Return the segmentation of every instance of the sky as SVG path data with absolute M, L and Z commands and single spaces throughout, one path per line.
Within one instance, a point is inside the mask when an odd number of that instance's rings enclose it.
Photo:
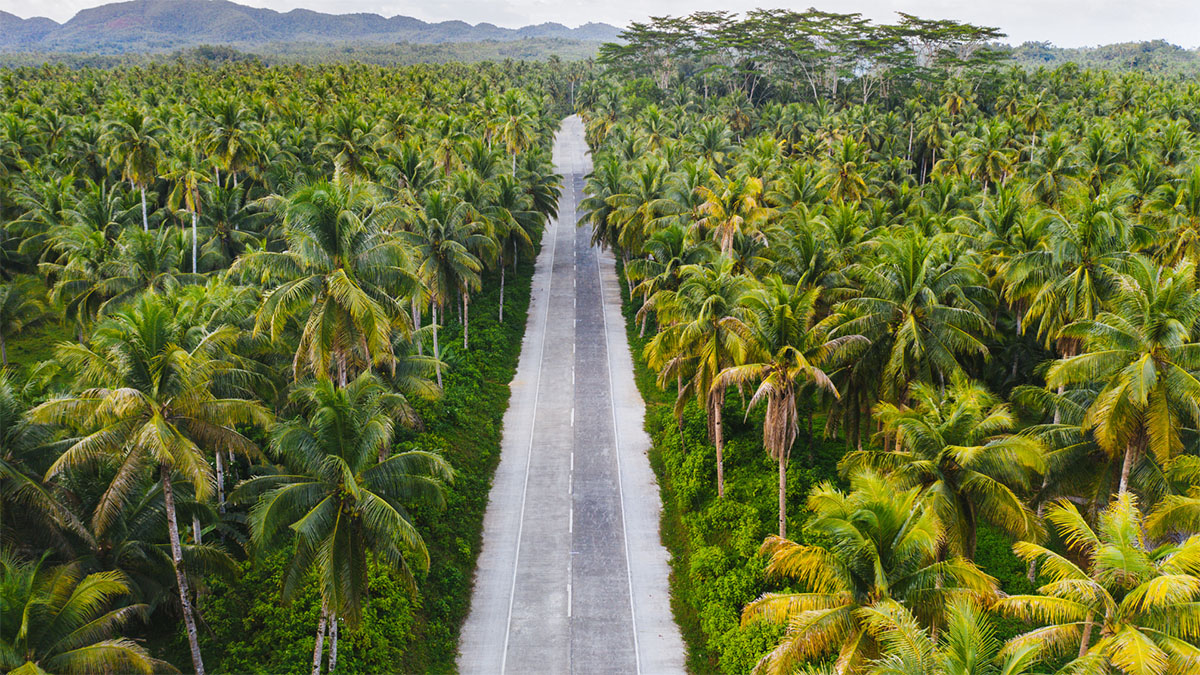
M 285 11 L 299 7 L 331 13 L 368 12 L 386 16 L 405 15 L 428 21 L 461 20 L 471 23 L 490 22 L 507 28 L 552 21 L 573 27 L 590 21 L 605 22 L 620 26 L 655 15 L 684 15 L 693 11 L 721 9 L 743 11 L 761 6 L 803 8 L 811 4 L 826 11 L 859 12 L 876 21 L 893 21 L 898 10 L 929 18 L 947 18 L 1000 28 L 1014 44 L 1028 40 L 1052 42 L 1060 46 L 1082 46 L 1160 38 L 1187 47 L 1200 47 L 1200 0 L 802 0 L 793 3 L 786 0 L 588 0 L 235 0 L 243 4 Z M 23 17 L 45 16 L 63 23 L 81 9 L 106 4 L 106 0 L 0 0 L 0 9 Z

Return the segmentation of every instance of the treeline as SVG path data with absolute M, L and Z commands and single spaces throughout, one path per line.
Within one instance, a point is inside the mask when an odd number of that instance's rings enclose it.
M 481 523 L 528 292 L 527 276 L 543 225 L 556 212 L 560 178 L 551 169 L 549 146 L 571 86 L 559 69 L 528 63 L 381 68 L 361 65 L 275 68 L 244 60 L 214 68 L 177 63 L 105 70 L 46 67 L 0 71 L 0 608 L 0 670 L 30 672 L 296 671 L 444 670 L 452 667 L 458 628 L 465 615 Z
M 697 12 L 685 17 L 656 17 L 645 23 L 634 23 L 619 35 L 624 43 L 606 43 L 601 47 L 599 61 L 615 73 L 652 78 L 661 90 L 693 79 L 706 96 L 736 93 L 758 103 L 767 99 L 827 101 L 850 99 L 866 104 L 874 97 L 887 97 L 907 91 L 911 87 L 932 85 L 949 74 L 957 76 L 990 66 L 1006 55 L 988 44 L 1005 34 L 996 29 L 948 20 L 929 20 L 901 12 L 897 24 L 876 24 L 857 13 L 834 13 L 815 10 L 757 9 L 741 17 L 727 11 Z
M 737 87 L 714 97 L 699 75 L 661 87 L 648 78 L 630 79 L 621 67 L 580 94 L 595 159 L 581 212 L 597 243 L 615 248 L 624 262 L 632 337 L 640 343 L 655 461 L 664 493 L 666 536 L 673 550 L 675 606 L 697 671 L 789 673 L 1185 673 L 1200 669 L 1200 337 L 1200 91 L 1190 79 L 1064 67 L 1052 70 L 988 69 L 925 83 L 919 97 L 751 102 Z

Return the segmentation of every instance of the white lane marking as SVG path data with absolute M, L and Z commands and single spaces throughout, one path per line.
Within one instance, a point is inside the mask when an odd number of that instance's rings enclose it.
M 552 298 L 553 272 L 559 238 L 556 231 L 551 251 L 550 270 L 550 278 L 547 284 L 546 303 L 543 319 L 537 377 L 535 381 L 535 394 L 533 411 L 531 415 L 530 435 L 528 446 L 515 552 L 514 557 L 504 643 L 500 671 L 501 675 L 506 672 L 507 653 L 509 648 L 516 584 L 527 499 L 531 463 L 534 444 L 534 433 L 536 426 L 538 403 L 540 399 L 540 385 L 545 355 L 546 333 L 549 327 L 548 320 Z
M 608 335 L 607 314 L 604 304 L 604 287 L 598 254 L 596 260 L 597 277 L 600 285 L 600 312 L 603 322 L 606 351 L 606 363 L 608 370 L 608 380 L 614 437 L 614 448 L 617 466 L 617 481 L 619 501 L 622 523 L 622 536 L 625 552 L 627 580 L 628 585 L 635 660 L 635 672 L 640 675 L 641 669 L 632 578 L 627 527 L 627 522 L 621 470 L 619 429 L 613 382 L 612 353 Z
M 573 504 L 569 512 L 569 533 L 573 533 Z
M 572 406 L 570 413 L 570 426 L 574 427 L 574 409 Z

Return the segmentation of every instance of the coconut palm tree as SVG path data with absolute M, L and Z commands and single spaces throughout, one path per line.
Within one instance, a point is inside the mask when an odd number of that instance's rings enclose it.
M 814 322 L 819 290 L 786 284 L 776 275 L 765 280 L 762 287 L 751 290 L 740 299 L 747 319 L 732 316 L 721 320 L 736 338 L 735 365 L 722 370 L 711 386 L 716 388 L 759 383 L 746 411 L 765 401 L 766 411 L 763 426 L 763 447 L 779 467 L 779 537 L 787 537 L 786 496 L 786 469 L 792 446 L 798 433 L 797 393 L 800 388 L 810 384 L 837 397 L 838 391 L 824 370 L 839 365 L 857 347 L 867 342 L 862 336 L 846 335 L 833 339 L 828 338 L 829 325 Z
M 663 388 L 674 379 L 678 389 L 674 410 L 677 418 L 681 418 L 688 400 L 694 395 L 707 414 L 709 439 L 715 444 L 718 497 L 724 496 L 724 454 L 723 411 L 726 388 L 712 386 L 722 370 L 733 364 L 732 335 L 729 325 L 722 321 L 741 312 L 740 301 L 752 280 L 733 272 L 733 260 L 722 255 L 710 266 L 689 265 L 681 269 L 682 283 L 677 291 L 664 291 L 656 302 L 657 317 L 663 328 L 645 347 L 645 356 L 649 365 L 658 372 L 658 385 Z
M 981 519 L 991 523 L 1015 538 L 1037 537 L 1041 526 L 1018 494 L 1028 489 L 1031 477 L 1045 472 L 1041 444 L 1032 436 L 1012 434 L 1018 422 L 1008 407 L 980 386 L 960 374 L 945 388 L 925 383 L 915 383 L 909 391 L 910 405 L 879 404 L 876 413 L 883 426 L 884 450 L 862 450 L 849 453 L 840 462 L 842 474 L 852 474 L 866 467 L 889 474 L 901 487 L 919 487 L 945 529 L 944 552 L 969 558 L 974 557 L 976 530 Z
M 930 240 L 918 235 L 894 235 L 880 241 L 879 264 L 857 264 L 849 273 L 860 280 L 861 288 L 857 295 L 839 304 L 840 323 L 832 335 L 862 335 L 872 341 L 863 363 L 878 369 L 880 392 L 884 400 L 898 403 L 904 401 L 911 383 L 941 381 L 962 371 L 960 358 L 971 355 L 987 355 L 983 340 L 991 328 L 982 308 L 990 293 L 983 285 L 985 279 L 977 269 L 958 263 Z
M 797 584 L 797 592 L 769 592 L 747 605 L 742 612 L 742 625 L 762 620 L 786 626 L 781 642 L 758 662 L 755 673 L 787 674 L 800 664 L 836 652 L 834 671 L 840 675 L 861 672 L 870 661 L 881 656 L 888 643 L 871 632 L 871 615 L 864 609 L 885 610 L 895 603 L 903 605 L 924 628 L 939 621 L 945 608 L 953 598 L 972 597 L 988 602 L 996 592 L 995 580 L 963 558 L 936 559 L 941 531 L 935 512 L 923 503 L 919 488 L 901 489 L 873 472 L 853 475 L 848 493 L 825 483 L 813 489 L 807 504 L 814 514 L 808 528 L 825 536 L 826 545 L 803 545 L 774 535 L 767 538 L 760 552 L 770 555 L 766 574 Z
M 977 604 L 965 598 L 956 598 L 947 605 L 945 630 L 934 635 L 923 627 L 903 605 L 893 602 L 860 609 L 865 629 L 881 645 L 881 656 L 863 670 L 868 675 L 1033 675 L 1038 669 L 1039 645 L 1026 645 L 1018 649 L 1005 650 L 989 617 Z
M 1047 658 L 1075 656 L 1060 672 L 1154 674 L 1195 672 L 1200 666 L 1200 635 L 1194 621 L 1196 603 L 1200 600 L 1200 537 L 1192 536 L 1180 543 L 1171 542 L 1154 548 L 1145 538 L 1145 519 L 1133 495 L 1124 491 L 1101 513 L 1095 526 L 1089 525 L 1073 503 L 1062 499 L 1050 508 L 1046 516 L 1070 551 L 1068 556 L 1030 542 L 1016 542 L 1012 550 L 1025 561 L 1040 563 L 1042 577 L 1048 581 L 1033 594 L 1001 598 L 993 607 L 1002 614 L 1042 626 L 1013 638 L 1004 649 L 1010 654 L 1036 645 Z
M 148 230 L 148 215 L 146 201 L 146 189 L 158 176 L 158 169 L 162 153 L 164 129 L 160 122 L 152 115 L 135 107 L 127 106 L 107 121 L 105 131 L 101 141 L 108 146 L 112 161 L 118 165 L 123 179 L 129 181 L 131 187 L 140 191 L 143 230 Z
M 739 233 L 762 238 L 761 229 L 771 214 L 771 210 L 763 204 L 763 183 L 761 179 L 749 176 L 742 176 L 725 179 L 712 172 L 709 178 L 709 184 L 699 186 L 696 191 L 703 201 L 698 208 L 701 218 L 692 225 L 697 233 L 706 233 L 719 242 L 721 255 L 729 255 L 732 250 L 734 236 Z M 693 239 L 702 239 L 701 235 Z
M 98 462 L 109 462 L 117 469 L 92 514 L 92 528 L 99 536 L 113 523 L 129 499 L 132 489 L 155 470 L 163 491 L 171 555 L 194 667 L 198 674 L 204 672 L 182 555 L 176 509 L 174 481 L 177 475 L 192 485 L 197 499 L 207 500 L 213 484 L 212 470 L 205 458 L 205 451 L 255 453 L 256 446 L 234 428 L 238 425 L 267 423 L 268 415 L 257 403 L 237 398 L 217 398 L 212 389 L 214 380 L 239 380 L 242 376 L 223 357 L 236 333 L 231 327 L 198 332 L 174 320 L 169 303 L 151 293 L 143 296 L 126 309 L 119 310 L 94 330 L 90 345 L 61 344 L 55 358 L 75 377 L 75 393 L 51 399 L 31 410 L 30 417 L 36 423 L 61 425 L 82 432 L 48 469 L 47 480 L 73 468 Z
M 123 626 L 147 615 L 147 606 L 140 604 L 120 604 L 120 599 L 131 591 L 120 572 L 106 571 L 84 575 L 78 563 L 49 568 L 43 560 L 35 563 L 20 562 L 7 553 L 0 553 L 0 614 L 7 618 L 0 625 L 0 668 L 14 675 L 79 674 L 103 672 L 134 672 L 147 674 L 177 671 L 165 662 L 152 658 L 144 647 L 117 633 Z
M 1131 260 L 1127 274 L 1118 278 L 1119 289 L 1111 310 L 1100 313 L 1095 319 L 1073 323 L 1062 330 L 1060 335 L 1083 343 L 1083 354 L 1055 362 L 1047 373 L 1047 386 L 1054 387 L 1096 383 L 1100 391 L 1085 416 L 1085 426 L 1093 431 L 1098 442 L 1110 453 L 1124 452 L 1119 491 L 1127 492 L 1131 470 L 1147 451 L 1162 466 L 1183 449 L 1180 433 L 1183 420 L 1189 419 L 1200 425 L 1200 377 L 1200 344 L 1197 334 L 1200 317 L 1200 295 L 1196 291 L 1196 274 L 1192 265 L 1185 263 L 1174 269 L 1161 268 L 1140 255 Z
M 324 379 L 296 389 L 290 398 L 302 416 L 279 424 L 271 433 L 271 451 L 284 465 L 280 473 L 252 478 L 238 486 L 233 495 L 234 500 L 253 504 L 250 516 L 252 540 L 257 550 L 273 550 L 294 541 L 295 549 L 284 580 L 283 597 L 290 600 L 314 570 L 322 600 L 312 672 L 319 675 L 326 630 L 330 633 L 332 653 L 336 653 L 337 621 L 358 625 L 366 601 L 368 557 L 398 574 L 410 587 L 416 588 L 411 568 L 426 570 L 430 556 L 408 510 L 411 506 L 440 507 L 444 504 L 443 485 L 454 477 L 450 466 L 439 455 L 417 450 L 390 455 L 398 400 L 371 373 L 364 373 L 341 388 Z
M 89 539 L 87 531 L 53 488 L 41 480 L 45 469 L 56 448 L 52 428 L 32 422 L 25 416 L 28 406 L 19 395 L 13 381 L 6 372 L 0 371 L 0 518 L 5 524 L 0 542 L 5 549 L 20 551 L 45 542 L 64 550 L 70 550 L 62 535 L 65 530 Z
M 271 205 L 283 213 L 286 251 L 259 250 L 239 258 L 230 272 L 252 275 L 270 287 L 258 312 L 254 333 L 269 332 L 271 339 L 278 341 L 294 316 L 300 318 L 302 326 L 292 365 L 294 379 L 299 380 L 308 372 L 325 379 L 333 372 L 339 385 L 348 382 L 353 371 L 390 363 L 392 331 L 410 329 L 399 300 L 414 284 L 407 248 L 388 231 L 400 215 L 391 205 L 381 202 L 364 184 L 320 181 L 300 187 L 285 198 L 271 199 Z

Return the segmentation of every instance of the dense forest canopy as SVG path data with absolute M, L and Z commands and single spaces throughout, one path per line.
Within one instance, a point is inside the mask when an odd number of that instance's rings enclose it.
M 181 63 L 101 70 L 49 66 L 0 71 L 0 517 L 0 669 L 27 672 L 295 671 L 308 665 L 344 672 L 451 669 L 459 626 L 465 615 L 482 516 L 528 300 L 530 268 L 542 227 L 556 211 L 560 180 L 551 168 L 548 146 L 582 69 L 522 63 L 385 68 L 362 65 L 269 68 L 254 60 L 214 67 Z
M 602 49 L 608 73 L 582 87 L 578 98 L 595 154 L 583 219 L 598 244 L 616 248 L 624 262 L 631 338 L 637 343 L 665 508 L 664 535 L 672 549 L 676 608 L 696 672 L 835 673 L 1185 673 L 1200 670 L 1200 533 L 1200 291 L 1200 84 L 1183 71 L 1123 72 L 1067 66 L 1025 69 L 997 61 L 996 30 L 902 16 L 896 25 L 871 25 L 857 16 L 783 10 L 657 18 L 626 31 L 627 43 Z
M 578 224 L 618 254 L 628 323 L 664 507 L 662 535 L 673 554 L 672 599 L 695 673 L 1200 673 L 1200 86 L 1188 58 L 1159 43 L 1072 53 L 1095 67 L 1057 63 L 1046 46 L 998 47 L 999 30 L 902 14 L 894 25 L 820 11 L 760 10 L 742 16 L 710 11 L 634 24 L 594 62 L 559 60 L 404 66 L 267 62 L 221 46 L 134 64 L 46 64 L 0 69 L 0 670 L 27 672 L 415 672 L 452 670 L 530 292 L 532 262 L 561 190 L 549 151 L 561 118 L 578 111 L 594 156 Z

